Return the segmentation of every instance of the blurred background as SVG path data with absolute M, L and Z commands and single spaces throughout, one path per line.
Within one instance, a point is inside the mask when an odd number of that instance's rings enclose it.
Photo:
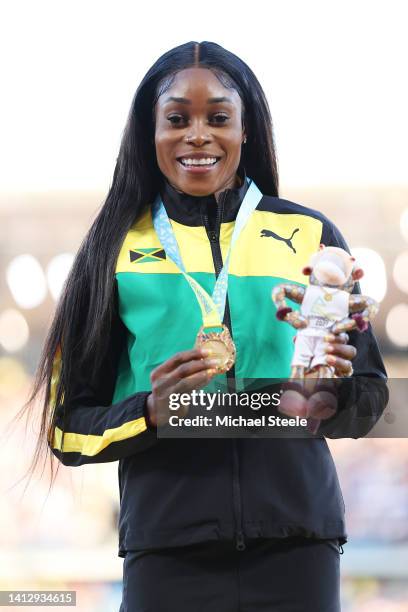
M 266 92 L 273 116 L 281 180 L 281 196 L 324 212 L 339 228 L 367 274 L 361 283 L 362 291 L 380 301 L 382 307 L 373 325 L 391 378 L 406 378 L 408 373 L 408 135 L 407 40 L 406 36 L 407 8 L 405 1 L 377 1 L 241 2 L 203 6 L 182 1 L 172 5 L 161 0 L 150 3 L 40 0 L 34 3 L 15 0 L 2 3 L 1 35 L 0 196 L 0 589 L 76 589 L 78 611 L 114 612 L 120 605 L 123 560 L 117 556 L 117 528 L 118 498 L 117 463 L 68 468 L 60 465 L 56 483 L 48 496 L 49 470 L 38 470 L 25 491 L 26 479 L 19 482 L 29 467 L 39 426 L 37 409 L 29 423 L 9 423 L 27 399 L 40 352 L 63 283 L 80 242 L 108 191 L 131 98 L 145 72 L 163 51 L 190 40 L 212 40 L 238 54 L 254 70 Z M 349 537 L 341 558 L 343 611 L 408 612 L 408 443 L 404 438 L 330 441 L 345 499 Z

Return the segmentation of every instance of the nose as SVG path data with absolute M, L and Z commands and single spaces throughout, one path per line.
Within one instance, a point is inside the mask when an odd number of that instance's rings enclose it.
M 203 121 L 198 120 L 193 122 L 191 128 L 184 138 L 186 142 L 197 146 L 201 146 L 211 140 L 211 135 L 208 131 L 208 126 L 205 125 Z

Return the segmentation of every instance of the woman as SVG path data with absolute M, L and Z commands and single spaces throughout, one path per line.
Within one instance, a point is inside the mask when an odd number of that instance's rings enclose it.
M 270 113 L 262 88 L 250 68 L 238 57 L 212 42 L 187 43 L 163 54 L 147 72 L 134 97 L 108 197 L 79 250 L 60 302 L 44 349 L 33 397 L 45 382 L 47 390 L 41 432 L 54 454 L 64 465 L 77 466 L 88 463 L 119 460 L 120 511 L 119 526 L 119 556 L 125 557 L 122 612 L 191 610 L 298 610 L 329 611 L 339 610 L 339 546 L 345 543 L 344 506 L 334 465 L 325 438 L 210 438 L 158 439 L 156 427 L 169 419 L 168 401 L 171 394 L 200 389 L 223 376 L 232 389 L 234 378 L 269 379 L 289 376 L 293 329 L 277 321 L 270 297 L 272 288 L 284 278 L 305 283 L 299 271 L 320 243 L 348 248 L 337 228 L 319 212 L 279 198 L 277 169 Z M 235 343 L 235 363 L 225 375 L 223 360 L 194 344 L 202 322 L 202 299 L 192 289 L 200 286 L 210 297 L 223 270 L 236 218 L 256 187 L 261 191 L 231 251 L 219 316 L 229 337 L 228 352 Z M 382 378 L 386 373 L 371 328 L 365 332 L 330 338 L 328 359 L 339 377 L 350 376 L 352 358 L 356 374 Z M 351 403 L 343 402 L 337 415 L 317 414 L 324 422 L 318 432 L 329 436 L 342 426 L 342 435 L 354 435 Z M 381 414 L 383 403 L 373 405 L 367 431 Z M 293 220 L 298 231 L 290 246 L 285 236 L 293 235 Z M 172 254 L 174 240 L 180 252 L 178 264 Z M 170 229 L 162 232 L 160 213 Z M 264 229 L 273 229 L 275 237 L 265 237 Z

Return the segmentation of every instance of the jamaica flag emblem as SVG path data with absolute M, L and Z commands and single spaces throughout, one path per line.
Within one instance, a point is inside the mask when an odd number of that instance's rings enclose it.
M 133 249 L 129 250 L 130 262 L 133 263 L 143 263 L 154 262 L 166 259 L 166 255 L 164 249 L 160 248 L 145 248 L 143 249 Z

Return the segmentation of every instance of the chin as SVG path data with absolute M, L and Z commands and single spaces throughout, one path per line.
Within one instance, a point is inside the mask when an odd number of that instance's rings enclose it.
M 209 180 L 205 178 L 201 177 L 193 180 L 185 180 L 177 181 L 176 185 L 179 190 L 190 195 L 195 196 L 203 196 L 212 194 L 218 191 L 217 185 L 213 179 Z

